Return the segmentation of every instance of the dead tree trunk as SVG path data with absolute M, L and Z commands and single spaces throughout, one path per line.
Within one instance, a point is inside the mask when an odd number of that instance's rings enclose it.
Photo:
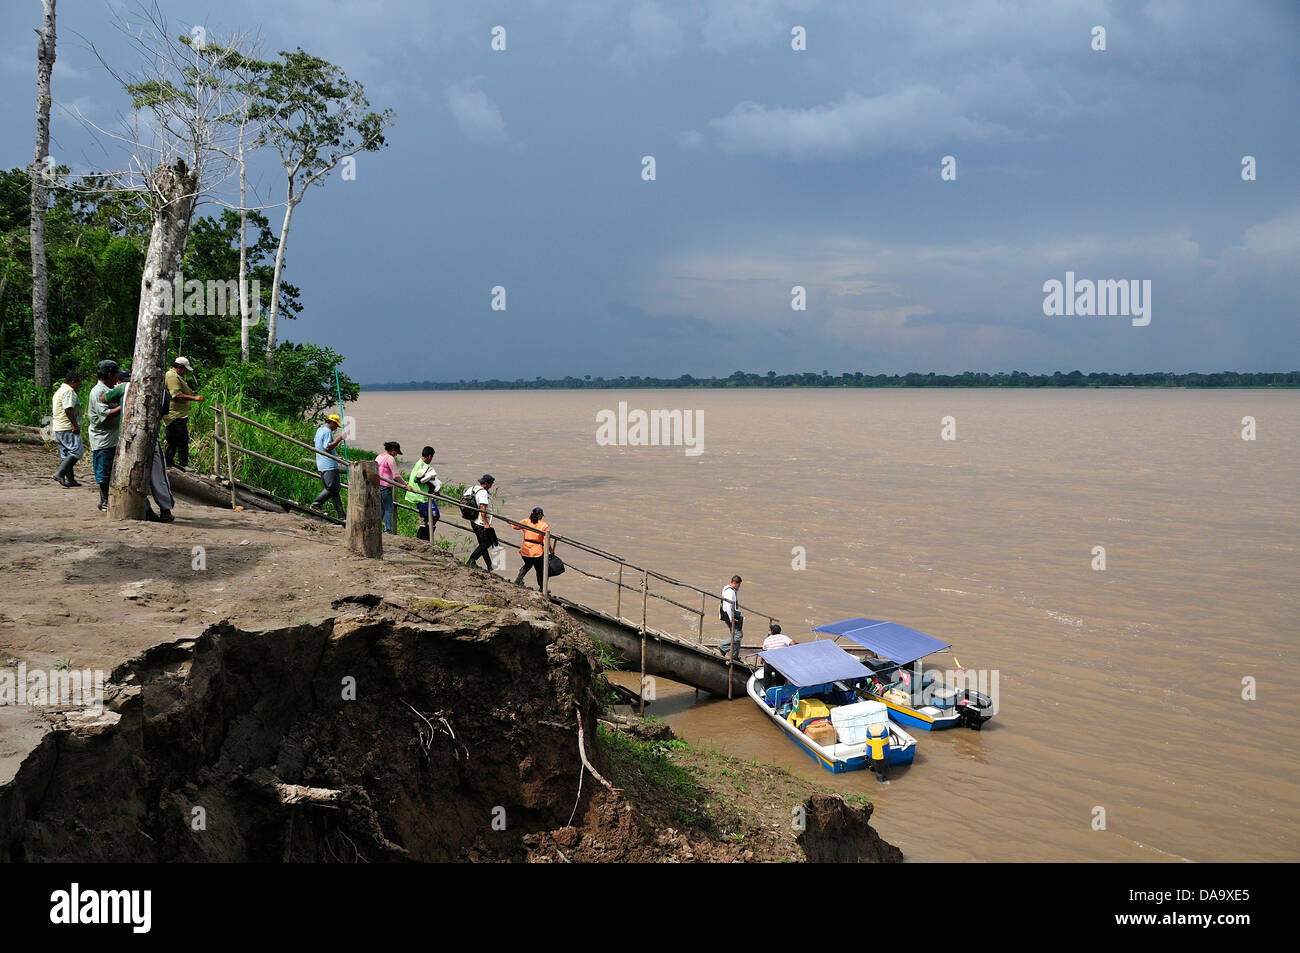
M 166 348 L 173 307 L 170 286 L 180 268 L 194 208 L 199 175 L 179 159 L 169 166 L 162 163 L 151 173 L 149 187 L 154 204 L 153 224 L 144 268 L 132 366 L 132 380 L 123 406 L 121 430 L 110 488 L 108 514 L 111 520 L 141 519 L 145 517 L 152 465 L 161 419 L 161 403 L 166 367 Z
M 37 384 L 48 392 L 51 383 L 48 308 L 48 271 L 45 244 L 45 228 L 47 197 L 46 178 L 50 173 L 48 162 L 50 129 L 51 77 L 56 55 L 56 0 L 42 0 L 43 23 L 38 35 L 37 114 L 35 156 L 31 178 L 31 205 L 30 228 L 33 277 L 32 294 L 32 309 L 34 329 L 34 377 Z

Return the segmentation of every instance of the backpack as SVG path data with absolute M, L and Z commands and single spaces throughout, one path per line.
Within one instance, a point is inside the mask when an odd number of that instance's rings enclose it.
M 478 519 L 480 515 L 480 511 L 476 499 L 476 494 L 477 486 L 472 486 L 466 489 L 463 495 L 460 510 L 462 518 L 472 522 Z
M 161 409 L 161 416 L 164 417 L 170 412 L 171 398 L 169 389 L 164 385 L 162 396 Z

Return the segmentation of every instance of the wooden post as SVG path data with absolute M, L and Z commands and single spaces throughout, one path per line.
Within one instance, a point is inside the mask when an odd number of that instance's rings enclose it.
M 701 593 L 701 605 L 698 635 L 698 643 L 702 645 L 703 639 L 703 635 L 704 623 L 707 605 L 707 594 Z
M 214 423 L 213 446 L 213 462 L 212 471 L 215 478 L 219 481 L 220 473 L 220 412 L 222 409 L 222 405 L 213 405 Z
M 238 508 L 235 473 L 233 469 L 232 454 L 229 437 L 229 425 L 225 405 L 222 405 L 223 432 L 224 442 L 231 496 L 231 510 Z
M 623 586 L 623 565 L 620 561 L 618 568 L 617 590 L 616 603 L 616 618 L 621 618 L 621 594 Z
M 542 592 L 544 596 L 549 597 L 549 559 L 550 555 L 549 548 L 549 529 L 544 533 L 543 544 L 543 552 Z
M 346 542 L 349 549 L 369 558 L 382 559 L 382 508 L 380 498 L 380 482 L 377 463 L 370 459 L 349 462 L 348 498 L 346 528 Z
M 647 615 L 648 597 L 648 570 L 643 570 L 642 590 L 643 598 L 643 606 L 641 626 L 641 651 L 640 680 L 638 692 L 639 706 L 639 714 L 644 714 L 644 695 L 646 672 L 645 673 L 646 661 Z

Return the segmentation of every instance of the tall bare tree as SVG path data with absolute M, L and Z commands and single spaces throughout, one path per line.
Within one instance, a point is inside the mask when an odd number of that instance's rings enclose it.
M 371 110 L 362 83 L 350 79 L 339 67 L 298 49 L 292 52 L 280 51 L 281 60 L 269 65 L 261 88 L 262 101 L 255 114 L 264 124 L 260 141 L 276 148 L 286 175 L 285 211 L 275 261 L 269 310 L 266 365 L 272 367 L 277 343 L 280 288 L 285 255 L 293 214 L 311 187 L 319 183 L 343 161 L 363 151 L 377 151 L 385 145 L 384 131 L 394 123 L 392 110 L 378 112 Z
M 35 154 L 31 178 L 31 205 L 30 226 L 33 279 L 32 288 L 32 307 L 35 346 L 34 361 L 35 382 L 46 391 L 51 385 L 48 304 L 48 270 L 45 245 L 45 226 L 47 203 L 46 179 L 49 173 L 48 157 L 49 153 L 51 95 L 51 78 L 56 56 L 56 0 L 42 0 L 43 14 L 42 28 L 38 33 L 37 112 Z
M 248 42 L 253 55 L 245 55 L 238 51 L 210 50 L 209 55 L 226 57 L 225 67 L 231 79 L 229 92 L 233 108 L 226 120 L 238 130 L 234 153 L 229 157 L 237 164 L 240 225 L 239 242 L 239 284 L 241 331 L 241 362 L 248 363 L 251 351 L 250 328 L 258 322 L 249 320 L 253 314 L 260 314 L 260 302 L 249 301 L 247 228 L 249 211 L 247 174 L 249 153 L 255 149 L 262 138 L 262 128 L 256 116 L 266 114 L 260 103 L 260 84 L 272 64 L 255 58 L 258 43 L 255 39 Z
M 99 133 L 126 146 L 132 155 L 125 171 L 112 174 L 121 186 L 138 191 L 150 212 L 152 224 L 142 279 L 131 380 L 123 410 L 120 436 L 110 487 L 108 510 L 110 519 L 145 519 L 147 501 L 160 423 L 169 330 L 176 302 L 172 290 L 179 273 L 197 201 L 228 175 L 231 134 L 228 66 L 241 41 L 236 38 L 218 45 L 216 54 L 207 49 L 206 31 L 196 26 L 189 36 L 176 38 L 156 2 L 142 9 L 138 22 L 118 19 L 118 27 L 133 44 L 144 65 L 138 73 L 115 68 L 92 46 L 101 63 L 132 97 L 133 116 L 124 133 L 112 133 L 95 126 Z

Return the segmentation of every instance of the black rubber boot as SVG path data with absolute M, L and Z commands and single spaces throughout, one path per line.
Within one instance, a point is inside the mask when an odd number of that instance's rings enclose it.
M 106 511 L 107 506 L 109 486 L 107 482 L 102 482 L 98 484 L 100 495 L 99 503 L 97 508 L 101 511 Z
M 54 473 L 53 478 L 65 487 L 69 487 L 73 485 L 70 481 L 70 472 L 71 466 L 75 465 L 75 458 L 69 457 L 62 460 L 60 464 Z

